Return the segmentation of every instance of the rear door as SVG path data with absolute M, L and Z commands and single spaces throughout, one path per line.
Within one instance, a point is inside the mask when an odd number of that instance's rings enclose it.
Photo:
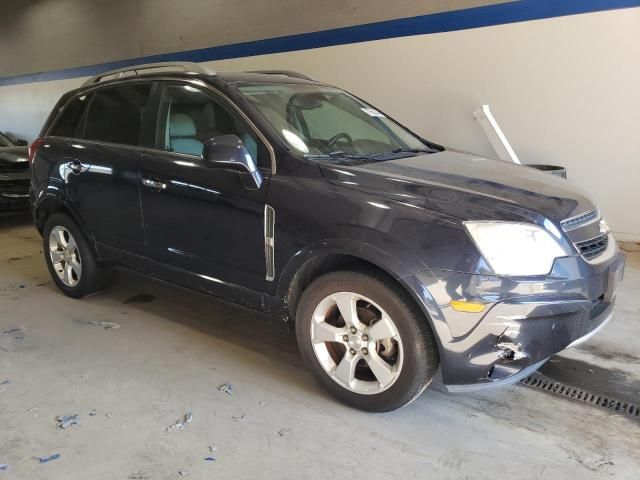
M 212 91 L 182 82 L 166 82 L 158 90 L 158 110 L 155 149 L 145 153 L 141 166 L 142 208 L 152 272 L 157 276 L 225 297 L 230 300 L 260 308 L 261 292 L 265 292 L 266 270 L 264 230 L 265 202 L 270 173 L 271 157 L 265 143 L 242 115 L 227 101 Z M 206 167 L 201 158 L 202 146 L 208 139 L 225 134 L 236 134 L 242 139 L 266 178 L 261 187 L 253 190 L 246 187 L 238 171 Z
M 142 145 L 146 109 L 151 96 L 152 82 L 130 82 L 120 85 L 100 88 L 90 95 L 79 134 L 68 143 L 66 159 L 62 167 L 68 198 L 78 216 L 94 237 L 101 255 L 106 259 L 124 263 L 134 268 L 144 269 L 145 242 L 140 205 L 138 172 L 143 150 Z

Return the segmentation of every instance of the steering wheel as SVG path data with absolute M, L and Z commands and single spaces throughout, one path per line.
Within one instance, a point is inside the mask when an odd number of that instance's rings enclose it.
M 351 136 L 347 133 L 341 132 L 335 135 L 329 139 L 327 143 L 327 147 L 332 147 L 338 140 L 342 138 L 346 140 L 347 140 L 348 144 L 351 145 L 353 144 L 353 140 Z

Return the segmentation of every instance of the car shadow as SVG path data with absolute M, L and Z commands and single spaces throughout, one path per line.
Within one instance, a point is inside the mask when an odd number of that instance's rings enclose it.
M 108 299 L 111 305 L 114 301 L 121 305 L 121 309 L 129 318 L 139 312 L 155 316 L 241 348 L 269 357 L 270 375 L 273 375 L 274 367 L 278 377 L 274 381 L 284 380 L 288 383 L 294 382 L 297 388 L 315 394 L 322 390 L 315 383 L 303 364 L 298 351 L 295 335 L 284 321 L 278 322 L 256 312 L 242 308 L 211 296 L 188 289 L 174 286 L 131 271 L 118 271 L 114 283 L 105 291 L 96 296 L 85 298 L 83 302 L 103 302 Z M 57 290 L 55 284 L 49 283 L 43 287 Z M 259 369 L 263 366 L 255 365 Z M 292 369 L 296 372 L 292 376 Z
M 111 297 L 133 312 L 138 311 L 160 317 L 170 322 L 179 324 L 217 339 L 268 357 L 271 366 L 277 365 L 278 376 L 272 381 L 284 381 L 307 393 L 324 396 L 327 401 L 338 402 L 317 383 L 309 369 L 304 364 L 297 345 L 296 336 L 290 325 L 283 320 L 275 320 L 258 312 L 243 308 L 212 296 L 163 282 L 129 270 L 118 270 L 114 283 L 104 292 L 84 301 L 98 301 L 102 297 Z M 442 382 L 441 370 L 438 369 L 428 389 L 418 398 L 416 402 L 428 401 L 433 394 L 459 398 L 467 395 L 449 393 Z M 54 283 L 48 283 L 47 288 L 56 289 Z M 260 364 L 255 368 L 263 368 Z M 273 375 L 273 369 L 268 374 Z

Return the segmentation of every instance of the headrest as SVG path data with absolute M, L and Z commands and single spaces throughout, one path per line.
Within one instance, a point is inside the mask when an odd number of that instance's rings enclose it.
M 196 130 L 194 122 L 192 118 L 186 114 L 182 113 L 172 113 L 170 116 L 170 126 L 169 133 L 170 137 L 176 137 L 195 136 Z

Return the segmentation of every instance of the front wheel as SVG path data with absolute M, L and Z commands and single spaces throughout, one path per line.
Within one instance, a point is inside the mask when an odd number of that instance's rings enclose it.
M 439 362 L 435 340 L 426 319 L 403 290 L 387 278 L 356 272 L 344 271 L 327 274 L 315 280 L 302 295 L 296 315 L 297 341 L 303 357 L 323 386 L 333 395 L 345 403 L 363 410 L 382 412 L 397 409 L 413 401 L 431 382 Z

